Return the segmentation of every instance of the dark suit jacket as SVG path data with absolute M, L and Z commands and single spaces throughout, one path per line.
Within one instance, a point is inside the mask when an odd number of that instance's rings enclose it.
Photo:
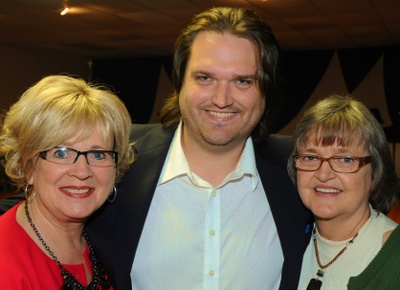
M 132 129 L 132 135 L 136 142 L 134 146 L 136 159 L 129 172 L 118 187 L 118 197 L 113 205 L 107 203 L 92 216 L 87 223 L 86 230 L 113 283 L 117 289 L 125 290 L 131 289 L 130 272 L 144 224 L 150 205 L 173 135 L 175 131 L 158 125 L 134 125 Z M 263 141 L 255 143 L 256 161 L 258 170 L 274 217 L 283 251 L 284 259 L 280 289 L 285 290 L 297 289 L 303 253 L 310 239 L 310 230 L 306 230 L 307 225 L 311 225 L 312 219 L 310 213 L 304 208 L 287 174 L 286 163 L 290 146 L 290 137 L 272 135 Z M 0 213 L 4 211 L 19 200 L 0 200 Z
M 130 272 L 139 240 L 150 205 L 173 135 L 174 131 L 158 125 L 138 125 L 133 127 L 132 135 L 136 141 L 135 146 L 135 162 L 118 188 L 118 196 L 114 205 L 106 205 L 91 218 L 87 225 L 87 231 L 98 253 L 114 283 L 118 289 L 131 289 Z M 256 160 L 257 166 L 277 227 L 284 256 L 284 263 L 282 273 L 281 289 L 297 289 L 299 276 L 303 253 L 310 239 L 310 233 L 305 233 L 306 225 L 311 223 L 311 215 L 303 206 L 287 174 L 286 163 L 290 147 L 290 138 L 274 135 L 266 140 L 255 144 Z

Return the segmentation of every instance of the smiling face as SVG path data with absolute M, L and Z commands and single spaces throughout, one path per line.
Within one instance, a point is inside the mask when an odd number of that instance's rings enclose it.
M 49 219 L 53 217 L 59 220 L 84 220 L 103 204 L 112 190 L 114 183 L 115 167 L 95 167 L 88 165 L 84 156 L 80 155 L 76 162 L 70 165 L 63 165 L 55 164 L 38 157 L 32 176 L 29 181 L 33 186 L 33 192 L 36 192 L 36 196 L 32 201 Z M 59 145 L 76 149 L 80 151 L 95 150 L 112 150 L 104 145 L 100 129 L 98 126 L 93 132 L 90 137 L 82 141 L 77 141 L 79 134 Z
M 299 193 L 304 205 L 312 211 L 317 220 L 352 220 L 356 221 L 362 218 L 368 209 L 368 202 L 371 186 L 371 165 L 369 164 L 362 167 L 358 172 L 352 173 L 338 173 L 332 170 L 328 162 L 323 162 L 319 170 L 309 172 L 297 170 L 297 184 Z M 297 149 L 299 154 L 304 154 L 317 155 L 326 158 L 333 156 L 350 156 L 361 157 L 368 156 L 369 152 L 361 146 L 353 145 L 346 147 L 339 146 L 337 143 L 327 146 L 317 145 L 309 142 Z M 357 142 L 352 143 L 357 145 Z
M 203 31 L 198 34 L 193 44 L 190 57 L 186 67 L 183 85 L 179 95 L 180 107 L 184 123 L 184 138 L 196 142 L 202 147 L 226 149 L 238 145 L 242 146 L 244 141 L 250 134 L 259 121 L 264 111 L 265 101 L 260 91 L 256 79 L 257 65 L 256 48 L 252 42 L 243 38 L 239 38 L 227 33 L 222 34 L 213 32 Z

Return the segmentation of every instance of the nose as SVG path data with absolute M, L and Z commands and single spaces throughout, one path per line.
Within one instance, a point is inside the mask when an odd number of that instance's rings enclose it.
M 329 180 L 335 177 L 335 173 L 332 169 L 328 161 L 326 160 L 324 160 L 321 165 L 321 166 L 316 172 L 316 177 L 322 182 L 328 181 Z
M 224 81 L 218 81 L 216 85 L 216 89 L 213 96 L 212 101 L 217 107 L 222 108 L 223 108 L 227 107 L 233 103 L 232 92 L 231 87 L 230 89 L 230 84 L 228 81 L 222 80 Z
M 73 175 L 82 180 L 86 179 L 91 176 L 92 176 L 92 172 L 91 167 L 88 162 L 87 159 L 86 155 L 82 154 L 78 156 L 74 164 L 71 165 L 71 167 L 70 174 Z

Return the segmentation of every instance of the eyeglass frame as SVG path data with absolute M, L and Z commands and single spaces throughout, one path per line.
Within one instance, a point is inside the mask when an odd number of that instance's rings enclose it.
M 371 163 L 372 159 L 370 155 L 368 156 L 361 157 L 351 156 L 333 156 L 326 158 L 322 157 L 318 155 L 308 154 L 294 154 L 293 157 L 293 164 L 296 169 L 300 171 L 312 172 L 320 169 L 323 163 L 323 162 L 327 162 L 329 165 L 332 171 L 339 173 L 357 173 L 361 168 L 370 163 Z M 344 172 L 338 171 L 334 169 L 333 168 L 330 162 L 331 159 L 339 159 L 341 158 L 351 158 L 357 160 L 358 160 L 359 164 L 357 169 L 354 171 Z M 308 157 L 306 156 L 313 157 L 314 157 L 320 160 L 320 164 L 318 168 L 312 170 L 306 169 L 301 169 L 296 166 L 296 162 L 299 157 Z
M 56 146 L 50 149 L 46 150 L 45 150 L 39 153 L 38 156 L 45 160 L 54 164 L 63 165 L 71 165 L 75 164 L 81 154 L 82 155 L 84 156 L 88 165 L 96 167 L 112 167 L 110 166 L 99 166 L 91 164 L 90 164 L 89 160 L 87 156 L 88 153 L 107 153 L 111 154 L 112 157 L 114 162 L 114 167 L 116 167 L 118 163 L 118 153 L 117 151 L 109 150 L 96 150 L 80 151 L 73 148 L 68 147 L 64 146 Z M 58 163 L 53 162 L 47 159 L 47 155 L 48 151 L 55 149 L 57 148 L 70 150 L 77 153 L 77 155 L 72 163 L 68 164 Z

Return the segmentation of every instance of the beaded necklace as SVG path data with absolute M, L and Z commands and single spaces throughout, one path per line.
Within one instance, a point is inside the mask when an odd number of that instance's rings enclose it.
M 54 260 L 61 271 L 61 273 L 63 284 L 60 290 L 87 290 L 110 289 L 111 285 L 100 262 L 96 256 L 93 247 L 84 230 L 82 234 L 85 240 L 89 249 L 89 257 L 91 261 L 92 265 L 92 280 L 87 287 L 83 286 L 69 271 L 65 269 L 54 254 L 49 247 L 45 242 L 38 231 L 31 218 L 28 208 L 28 204 L 29 203 L 25 202 L 25 212 L 27 220 L 41 243 L 52 259 Z
M 321 289 L 322 285 L 322 281 L 319 279 L 323 279 L 324 273 L 323 269 L 327 268 L 328 267 L 332 264 L 347 250 L 348 246 L 354 242 L 354 239 L 358 236 L 358 232 L 349 242 L 346 243 L 345 247 L 341 249 L 337 255 L 325 265 L 322 265 L 319 254 L 316 235 L 317 235 L 316 230 L 315 226 L 312 234 L 316 258 L 318 265 L 320 268 L 316 274 L 318 278 L 312 278 L 309 283 L 306 289 L 307 290 L 317 290 Z

